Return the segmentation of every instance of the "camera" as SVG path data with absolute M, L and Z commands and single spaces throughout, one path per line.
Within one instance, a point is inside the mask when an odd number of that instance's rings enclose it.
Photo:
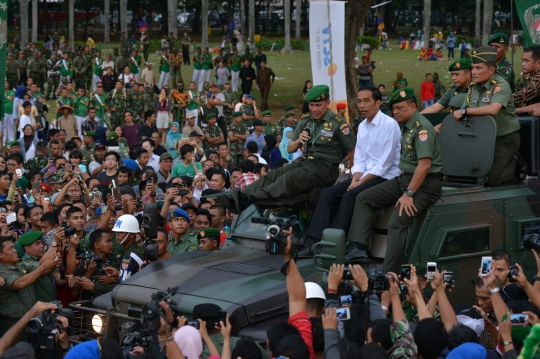
M 180 196 L 186 196 L 187 194 L 187 190 L 185 189 L 179 189 L 177 195 Z
M 43 350 L 47 350 L 54 351 L 60 349 L 56 347 L 56 334 L 61 333 L 65 331 L 69 331 L 69 327 L 65 328 L 57 318 L 60 316 L 67 318 L 69 326 L 73 321 L 74 315 L 72 310 L 68 308 L 64 308 L 60 300 L 51 301 L 51 304 L 55 304 L 57 307 L 53 313 L 50 309 L 43 312 L 38 316 L 30 320 L 26 327 L 32 338 L 32 343 L 34 347 L 40 348 Z
M 97 263 L 102 261 L 101 257 L 98 255 L 92 255 L 92 253 L 88 252 L 86 252 L 81 256 L 84 261 L 85 261 L 88 266 L 92 260 L 92 259 Z
M 297 217 L 293 215 L 287 219 L 277 218 L 273 220 L 263 217 L 252 217 L 252 223 L 256 223 L 268 225 L 266 232 L 266 241 L 265 245 L 266 251 L 271 254 L 284 254 L 284 251 L 287 244 L 287 236 L 282 230 L 287 230 L 292 227 L 294 228 L 298 224 Z M 297 240 L 293 238 L 291 251 L 292 255 L 296 252 Z
M 71 236 L 76 234 L 77 232 L 77 230 L 75 228 L 71 227 L 66 224 L 66 222 L 65 220 L 62 224 L 62 227 L 64 230 L 66 238 L 68 238 Z
M 197 321 L 188 321 L 187 324 L 189 326 L 191 326 L 198 330 L 200 329 L 200 323 Z
M 390 286 L 389 285 L 388 278 L 391 278 L 391 276 L 383 272 L 381 263 L 376 266 L 368 268 L 367 277 L 368 275 L 368 288 L 372 290 L 380 290 L 382 291 L 389 290 Z
M 513 276 L 517 276 L 519 273 L 519 271 L 516 265 L 514 263 L 509 269 L 508 275 L 507 277 L 509 282 L 516 282 L 516 281 L 513 277 Z
M 526 229 L 522 241 L 522 246 L 527 249 L 531 249 L 537 251 L 535 252 L 540 253 L 540 235 L 539 231 L 540 229 L 537 227 L 532 227 L 534 228 Z

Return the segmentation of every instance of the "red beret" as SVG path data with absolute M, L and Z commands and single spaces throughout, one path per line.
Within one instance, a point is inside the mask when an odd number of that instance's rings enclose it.
M 43 192 L 50 192 L 50 188 L 48 184 L 41 183 L 40 186 L 40 190 Z
M 337 105 L 337 109 L 346 109 L 347 105 L 344 103 L 338 103 Z

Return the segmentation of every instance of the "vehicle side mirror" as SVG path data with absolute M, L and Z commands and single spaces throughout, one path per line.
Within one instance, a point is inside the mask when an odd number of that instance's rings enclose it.
M 317 270 L 328 272 L 332 264 L 345 264 L 345 247 L 346 239 L 344 230 L 328 228 L 323 231 L 322 240 L 314 245 L 314 254 L 315 266 Z

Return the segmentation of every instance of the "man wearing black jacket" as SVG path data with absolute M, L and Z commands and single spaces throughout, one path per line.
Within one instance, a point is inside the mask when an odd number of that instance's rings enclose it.
M 250 94 L 251 89 L 252 87 L 253 81 L 256 77 L 256 75 L 255 70 L 251 67 L 250 62 L 249 60 L 245 60 L 244 63 L 244 67 L 241 68 L 239 73 L 239 77 L 242 81 L 241 86 L 242 91 L 244 95 Z

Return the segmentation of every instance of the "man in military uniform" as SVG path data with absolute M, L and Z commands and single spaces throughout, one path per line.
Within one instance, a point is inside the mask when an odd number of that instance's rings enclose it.
M 49 60 L 47 60 L 47 89 L 46 96 L 47 100 L 52 99 L 50 98 L 57 99 L 57 90 L 60 80 L 60 64 L 57 56 L 54 52 Z
M 94 151 L 97 144 L 95 141 L 95 132 L 93 131 L 86 131 L 84 134 L 83 139 L 83 143 L 84 145 L 81 151 L 83 155 L 83 157 L 82 164 L 88 166 L 90 162 L 94 161 L 95 160 Z
M 29 74 L 31 78 L 33 78 L 35 83 L 39 85 L 39 81 L 40 73 L 42 65 L 38 58 L 38 57 L 37 53 L 33 55 L 31 59 L 28 63 Z
M 64 56 L 65 53 L 66 54 L 69 56 L 71 55 L 71 49 L 67 41 L 63 41 L 61 47 L 60 46 L 60 50 Z
M 128 96 L 125 89 L 123 87 L 123 81 L 117 80 L 115 85 L 115 89 L 107 95 L 109 95 L 108 101 L 110 106 L 111 116 L 111 128 L 113 129 L 124 124 L 124 114 L 127 109 L 128 101 Z
M 121 40 L 120 38 L 121 43 L 120 52 L 121 56 L 126 57 L 128 57 L 130 53 L 130 46 L 129 41 L 125 32 L 124 31 L 121 35 Z
M 76 88 L 86 88 L 85 79 L 85 74 L 86 70 L 87 62 L 83 57 L 82 52 L 78 51 L 77 53 L 77 57 L 75 58 L 73 62 L 73 66 L 75 85 Z
M 253 202 L 290 197 L 307 191 L 313 188 L 333 185 L 337 179 L 339 174 L 338 164 L 343 160 L 343 150 L 352 150 L 355 145 L 355 137 L 347 123 L 329 109 L 329 87 L 325 85 L 318 85 L 310 89 L 305 99 L 309 104 L 311 113 L 305 115 L 290 140 L 287 151 L 292 154 L 307 144 L 307 152 L 301 160 L 278 169 L 273 170 L 250 185 L 242 192 L 237 188 L 233 189 L 232 198 L 221 195 L 217 199 L 224 207 L 236 209 L 239 213 Z M 307 127 L 311 129 L 310 134 L 302 130 Z
M 276 138 L 280 136 L 278 127 L 274 124 L 271 121 L 271 110 L 267 110 L 262 112 L 263 120 L 265 124 L 264 127 L 264 134 L 267 135 L 272 135 Z
M 471 72 L 472 64 L 472 60 L 462 58 L 455 61 L 448 67 L 452 77 L 453 87 L 446 91 L 440 100 L 436 103 L 428 107 L 421 112 L 421 114 L 439 113 L 449 106 L 450 100 L 455 96 L 461 93 L 467 93 L 469 84 L 472 78 Z M 439 132 L 440 125 L 438 125 L 434 128 Z
M 172 229 L 172 231 L 167 249 L 171 256 L 191 251 L 198 250 L 198 244 L 197 237 L 190 230 L 191 225 L 189 215 L 183 210 L 178 208 L 168 212 L 168 216 L 170 225 Z
M 149 51 L 150 41 L 148 33 L 144 32 L 141 40 L 141 44 L 143 51 L 143 55 L 145 62 L 148 62 L 149 55 Z
M 169 58 L 171 59 L 169 60 L 170 66 L 170 72 L 171 84 L 177 84 L 181 82 L 183 83 L 182 72 L 181 74 L 182 59 L 182 55 L 178 52 L 175 54 L 171 53 Z
M 497 68 L 495 73 L 503 78 L 510 86 L 512 93 L 515 92 L 515 76 L 513 68 L 510 62 L 506 58 L 505 56 L 508 51 L 509 39 L 507 35 L 503 33 L 496 33 L 489 38 L 488 45 L 489 46 L 496 49 L 496 60 Z
M 32 158 L 25 162 L 24 167 L 26 172 L 30 173 L 31 172 L 39 172 L 46 167 L 48 162 L 50 158 L 47 155 L 47 143 L 41 141 L 36 144 L 36 156 Z
M 235 106 L 235 95 L 233 91 L 231 89 L 231 85 L 229 81 L 225 81 L 227 82 L 224 85 L 224 90 L 220 92 L 223 94 L 225 101 L 224 99 L 223 111 L 226 125 L 229 126 L 233 121 L 232 122 L 233 118 L 232 116 Z
M 24 53 L 26 59 L 30 60 L 33 54 L 32 50 L 30 48 L 30 43 L 26 43 L 28 44 L 25 44 L 25 48 L 22 52 Z
M 214 104 L 214 97 L 212 93 L 209 93 L 206 97 L 206 101 L 205 105 L 201 106 L 199 109 L 199 114 L 198 118 L 199 122 L 196 124 L 203 129 L 208 125 L 207 116 L 212 113 L 216 115 L 216 119 L 218 115 L 219 117 L 219 112 L 217 108 Z M 202 104 L 202 96 L 200 96 L 200 100 Z
M 504 78 L 496 73 L 496 58 L 498 51 L 492 47 L 474 49 L 471 55 L 473 64 L 472 77 L 473 81 L 469 86 L 467 99 L 460 111 L 454 111 L 453 114 L 456 120 L 460 120 L 467 116 L 493 116 L 497 125 L 497 135 L 495 145 L 494 161 L 490 170 L 487 175 L 487 186 L 495 186 L 511 180 L 519 173 L 523 171 L 521 162 L 518 158 L 514 159 L 520 147 L 519 123 L 512 98 L 512 92 L 508 83 Z
M 238 111 L 233 113 L 233 123 L 228 126 L 228 136 L 230 143 L 229 152 L 231 156 L 231 162 L 233 163 L 233 167 L 238 167 L 244 158 L 244 148 L 246 139 L 249 135 L 249 131 L 244 123 L 242 123 L 242 112 Z
M 130 66 L 128 58 L 126 56 L 125 57 L 123 52 L 120 53 L 120 54 L 114 62 L 115 66 L 115 67 L 114 71 L 116 75 L 123 73 L 126 66 Z
M 144 89 L 143 104 L 144 112 L 149 111 L 156 112 L 158 96 L 154 93 L 153 89 L 149 87 L 148 87 Z
M 141 84 L 137 84 L 135 83 L 132 88 L 133 92 L 129 97 L 128 103 L 128 107 L 130 111 L 132 111 L 136 120 L 134 118 L 134 122 L 139 122 L 143 115 L 144 111 L 144 86 Z M 143 87 L 143 91 L 139 91 L 141 87 Z
M 176 53 L 177 51 L 177 39 L 173 32 L 171 32 L 169 33 L 168 42 L 168 49 L 170 53 Z
M 63 53 L 63 59 L 61 62 L 60 67 L 60 71 L 61 81 L 64 85 L 72 83 L 71 82 L 71 81 L 73 74 L 73 67 L 71 62 L 69 59 L 69 54 L 67 53 Z
M 247 126 L 249 130 L 253 130 L 253 121 L 260 118 L 260 113 L 256 106 L 256 103 L 253 96 L 249 94 L 245 96 L 247 99 L 246 104 L 241 106 L 240 109 L 243 113 L 243 123 Z
M 287 126 L 286 116 L 284 116 L 278 120 L 277 124 L 281 131 Z M 289 105 L 284 108 L 286 114 L 291 113 L 294 115 L 295 113 L 295 106 L 293 105 Z
M 531 46 L 524 49 L 522 56 L 522 65 L 523 77 L 527 76 L 527 78 L 517 91 L 512 95 L 514 103 L 516 107 L 521 107 L 535 104 L 540 102 L 540 46 Z
M 16 84 L 26 84 L 27 78 L 27 60 L 26 60 L 24 52 L 20 52 L 18 56 L 18 58 L 15 62 L 17 63 L 19 71 L 19 74 L 20 78 L 18 83 Z
M 6 67 L 6 79 L 9 83 L 11 87 L 11 88 L 15 88 L 18 84 L 20 79 L 19 73 L 19 69 L 17 64 L 14 60 L 12 54 L 8 54 L 7 56 Z
M 348 239 L 358 244 L 345 258 L 349 260 L 367 257 L 376 219 L 376 212 L 381 209 L 395 206 L 389 221 L 386 252 L 383 265 L 385 273 L 391 271 L 397 273 L 402 264 L 404 248 L 409 227 L 415 219 L 427 208 L 438 200 L 442 190 L 440 182 L 442 166 L 441 153 L 438 135 L 429 121 L 417 111 L 417 101 L 411 88 L 406 87 L 394 92 L 389 102 L 389 106 L 393 111 L 394 117 L 401 127 L 401 154 L 399 164 L 399 169 L 404 172 L 399 176 L 384 182 L 360 193 L 356 198 L 354 213 Z
M 4 335 L 6 331 L 10 328 L 31 309 L 36 302 L 36 296 L 33 284 L 42 276 L 47 275 L 53 271 L 57 266 L 56 251 L 48 251 L 42 261 L 42 265 L 37 266 L 20 261 L 14 245 L 13 237 L 0 237 L 0 274 L 4 283 L 0 288 L 0 301 L 2 304 L 0 307 L 0 335 Z
M 219 143 L 224 142 L 224 136 L 222 131 L 220 127 L 216 126 L 217 118 L 216 113 L 212 112 L 206 115 L 206 119 L 208 124 L 203 130 L 205 142 L 206 151 L 207 157 L 209 152 L 213 151 L 217 152 Z
M 181 41 L 182 45 L 182 54 L 184 65 L 190 65 L 190 59 L 189 52 L 190 54 L 189 47 L 191 42 L 190 38 L 186 32 L 184 32 L 183 37 Z

